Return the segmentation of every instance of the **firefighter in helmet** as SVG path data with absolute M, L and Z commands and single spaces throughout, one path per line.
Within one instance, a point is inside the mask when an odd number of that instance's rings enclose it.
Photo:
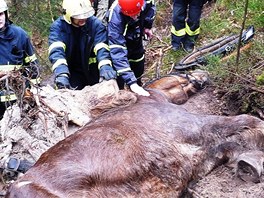
M 25 76 L 30 78 L 32 83 L 36 83 L 39 81 L 38 76 L 39 75 L 38 70 L 38 63 L 36 55 L 32 44 L 29 37 L 25 31 L 20 27 L 15 25 L 9 20 L 8 13 L 8 8 L 7 4 L 4 0 L 0 0 L 0 71 L 3 72 L 12 71 L 17 69 L 21 69 L 21 75 Z M 1 81 L 0 100 L 0 117 L 2 117 L 6 109 L 6 107 L 13 103 L 17 100 L 16 96 L 10 87 L 6 87 L 5 83 Z M 28 80 L 26 85 L 29 85 Z
M 125 84 L 129 86 L 132 91 L 140 95 L 149 96 L 149 93 L 145 90 L 142 87 L 141 77 L 144 71 L 144 56 L 143 37 L 147 35 L 150 39 L 153 36 L 151 30 L 156 12 L 156 8 L 153 0 L 118 0 L 113 3 L 111 7 L 109 12 L 108 27 L 108 35 L 111 58 L 118 75 L 118 79 L 117 80 L 120 88 L 123 88 Z
M 62 5 L 63 9 L 63 16 L 59 17 L 50 27 L 50 33 L 48 41 L 49 45 L 49 58 L 52 64 L 52 70 L 54 74 L 56 87 L 59 89 L 64 88 L 70 88 L 81 89 L 88 85 L 93 85 L 99 82 L 100 78 L 107 80 L 116 78 L 116 71 L 112 68 L 112 64 L 110 59 L 109 48 L 107 44 L 107 35 L 106 28 L 99 19 L 93 16 L 94 15 L 94 11 L 89 0 L 64 0 Z

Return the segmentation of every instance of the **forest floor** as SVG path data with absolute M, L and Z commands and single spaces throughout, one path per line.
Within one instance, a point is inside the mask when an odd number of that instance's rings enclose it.
M 227 165 L 222 165 L 214 170 L 209 174 L 196 182 L 194 182 L 190 185 L 188 190 L 189 194 L 187 195 L 183 195 L 183 197 L 204 198 L 264 198 L 264 184 L 263 175 L 261 182 L 257 183 L 243 181 L 236 176 L 234 168 Z M 190 112 L 201 114 L 219 115 L 223 115 L 226 110 L 224 106 L 213 87 L 206 87 L 205 89 L 190 98 L 186 103 L 182 105 L 185 108 Z

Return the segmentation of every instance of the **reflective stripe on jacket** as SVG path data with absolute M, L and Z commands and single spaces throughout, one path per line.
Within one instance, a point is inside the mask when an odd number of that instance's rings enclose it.
M 0 71 L 10 71 L 20 69 L 24 66 L 28 66 L 31 63 L 38 66 L 38 61 L 29 37 L 25 31 L 20 27 L 12 24 L 8 24 L 4 32 L 0 34 Z M 7 91 L 1 89 L 0 94 L 0 102 L 12 101 L 16 100 L 16 96 L 12 91 L 8 93 Z M 38 74 L 35 75 L 31 76 L 32 77 L 31 81 L 36 83 Z M 6 88 L 1 87 L 5 90 Z
M 80 37 L 78 39 L 80 43 L 75 43 L 76 39 L 72 31 L 73 27 L 65 21 L 63 17 L 58 18 L 50 27 L 49 44 L 49 59 L 52 64 L 52 71 L 57 75 L 65 73 L 68 74 L 70 73 L 69 69 L 78 66 L 84 73 L 87 78 L 89 78 L 89 69 L 92 63 L 96 63 L 99 68 L 106 64 L 112 65 L 110 58 L 109 49 L 107 42 L 107 38 L 106 27 L 102 24 L 100 20 L 93 16 L 87 19 L 86 23 L 81 29 Z M 77 57 L 73 57 L 73 50 L 75 44 L 80 45 L 80 55 Z M 80 63 L 80 65 L 74 65 L 74 63 Z M 55 72 L 58 70 L 59 74 Z
M 144 33 L 145 28 L 151 29 L 152 27 L 156 11 L 156 8 L 152 0 L 148 0 L 150 1 L 145 1 L 145 4 L 137 20 L 134 20 L 130 17 L 123 14 L 120 7 L 116 0 L 113 4 L 110 9 L 108 23 L 108 33 L 110 52 L 113 64 L 119 75 L 121 75 L 125 82 L 129 85 L 137 81 L 135 76 L 130 67 L 129 60 L 130 59 L 129 55 L 137 53 L 135 47 L 136 46 L 141 46 L 137 43 L 142 43 L 142 37 Z M 140 58 L 142 58 L 144 54 L 144 49 L 138 49 L 142 55 Z M 131 46 L 126 45 L 130 43 Z M 138 61 L 137 59 L 133 61 Z
M 0 71 L 1 69 L 1 65 L 27 65 L 31 62 L 35 64 L 37 64 L 37 58 L 34 49 L 26 32 L 21 28 L 12 24 L 7 26 L 4 34 L 0 34 Z
M 13 93 L 15 92 L 10 91 L 10 93 L 8 93 L 5 91 L 0 91 L 0 102 L 5 103 L 3 102 L 7 102 L 11 101 L 9 102 L 17 100 L 17 98 L 15 94 Z

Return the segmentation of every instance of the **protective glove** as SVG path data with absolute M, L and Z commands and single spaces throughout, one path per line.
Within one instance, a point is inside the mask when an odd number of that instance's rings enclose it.
M 60 75 L 55 78 L 55 82 L 57 89 L 62 89 L 67 88 L 69 89 L 70 87 L 69 78 L 67 74 L 62 74 Z
M 131 91 L 139 95 L 144 96 L 150 96 L 149 92 L 145 90 L 136 83 L 135 83 L 131 85 L 130 86 Z
M 105 65 L 101 67 L 100 70 L 100 77 L 101 77 L 106 80 L 115 79 L 117 78 L 117 75 L 115 70 L 109 65 Z
M 151 40 L 153 37 L 153 33 L 151 29 L 145 28 L 144 30 L 144 34 L 145 40 Z

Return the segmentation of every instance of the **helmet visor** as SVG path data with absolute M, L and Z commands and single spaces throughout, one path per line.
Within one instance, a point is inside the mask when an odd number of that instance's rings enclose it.
M 71 18 L 78 19 L 86 19 L 92 16 L 93 14 L 93 12 L 87 12 L 85 13 L 71 16 L 73 17 Z
M 0 4 L 0 12 L 3 12 L 8 10 L 8 7 L 6 6 L 1 6 Z

